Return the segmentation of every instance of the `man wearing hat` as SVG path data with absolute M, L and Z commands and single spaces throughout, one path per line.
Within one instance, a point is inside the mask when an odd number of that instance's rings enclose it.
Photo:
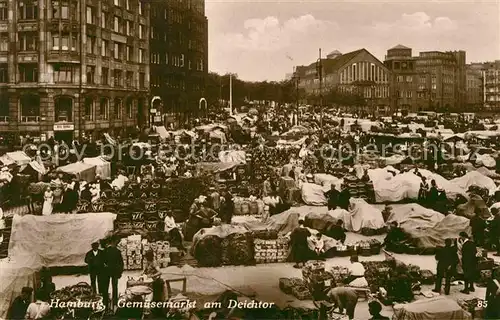
M 91 286 L 94 294 L 97 294 L 97 285 L 101 284 L 98 280 L 100 276 L 101 278 L 104 271 L 104 259 L 102 250 L 99 249 L 99 243 L 95 242 L 90 246 L 92 247 L 90 251 L 88 251 L 85 257 L 85 262 L 88 266 L 89 270 L 90 280 Z M 103 289 L 99 288 L 99 292 Z
M 29 287 L 23 287 L 20 296 L 16 297 L 12 303 L 8 315 L 7 319 L 23 319 L 25 318 L 28 307 L 32 300 L 32 295 L 33 289 Z
M 467 233 L 461 232 L 459 236 L 462 244 L 462 267 L 464 275 L 464 288 L 461 292 L 465 294 L 468 294 L 475 291 L 474 284 L 477 274 L 477 256 L 476 258 L 477 250 L 476 245 L 469 237 Z

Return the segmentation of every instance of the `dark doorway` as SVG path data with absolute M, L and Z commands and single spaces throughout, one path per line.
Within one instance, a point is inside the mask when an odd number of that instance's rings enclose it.
M 63 142 L 67 144 L 70 147 L 74 136 L 74 131 L 56 131 L 54 134 L 54 139 L 57 141 Z
M 145 108 L 145 104 L 144 99 L 138 99 L 137 115 L 137 119 L 139 127 L 143 127 L 147 125 L 146 120 Z

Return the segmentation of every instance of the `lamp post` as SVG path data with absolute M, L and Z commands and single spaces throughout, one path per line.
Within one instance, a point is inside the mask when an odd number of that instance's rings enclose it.
M 299 117 L 300 113 L 299 106 L 299 88 L 300 78 L 296 67 L 295 66 L 292 80 L 293 84 L 294 83 L 296 91 L 296 106 L 297 126 L 299 123 Z

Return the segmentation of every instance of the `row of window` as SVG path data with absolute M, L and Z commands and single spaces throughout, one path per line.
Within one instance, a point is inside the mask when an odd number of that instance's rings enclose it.
M 350 83 L 354 81 L 372 81 L 378 83 L 388 83 L 388 73 L 381 67 L 372 63 L 365 61 L 352 64 L 343 69 L 340 73 L 340 84 L 346 84 Z
M 396 79 L 397 82 L 402 83 L 406 82 L 407 83 L 412 83 L 413 81 L 413 77 L 411 76 L 397 76 Z
M 113 16 L 113 25 L 109 26 L 109 16 L 108 12 L 101 12 L 99 16 L 100 16 L 100 25 L 102 29 L 108 29 L 108 27 L 111 27 L 114 32 L 124 34 L 128 36 L 135 36 L 134 21 L 123 19 L 117 16 Z M 91 6 L 87 6 L 86 11 L 86 23 L 89 24 L 98 25 L 97 10 L 96 8 Z M 137 36 L 141 39 L 146 39 L 146 27 L 142 24 L 138 24 L 138 31 Z
M 112 85 L 115 87 L 120 87 L 133 88 L 137 87 L 134 76 L 134 72 L 130 71 L 124 71 L 120 69 L 114 69 L 110 72 L 109 68 L 102 67 L 101 70 L 99 85 Z M 79 67 L 72 64 L 55 64 L 53 67 L 53 81 L 56 83 L 72 83 L 76 82 L 79 71 Z M 39 82 L 38 64 L 19 64 L 19 82 Z M 96 84 L 96 73 L 95 66 L 87 66 L 85 75 L 87 84 Z M 9 81 L 7 65 L 0 65 L 0 83 L 8 83 Z M 139 88 L 146 88 L 145 77 L 145 73 L 140 72 L 138 78 Z
M 171 64 L 172 66 L 181 67 L 181 68 L 185 67 L 185 54 L 173 54 L 169 56 L 169 53 L 162 54 L 155 52 L 150 54 L 152 55 L 150 60 L 151 64 L 164 64 L 166 65 Z M 188 69 L 191 70 L 194 68 L 198 71 L 204 71 L 204 62 L 202 58 L 198 58 L 194 65 L 190 59 L 188 59 Z
M 86 97 L 84 103 L 84 116 L 86 121 L 103 120 L 109 120 L 111 115 L 114 120 L 121 120 L 123 117 L 123 111 L 122 100 L 118 98 L 114 99 L 113 108 L 113 112 L 110 114 L 110 100 L 107 98 L 100 98 L 99 101 L 91 97 Z M 36 95 L 25 95 L 20 97 L 18 101 L 19 111 L 19 116 L 18 120 L 21 122 L 40 122 L 40 97 Z M 73 99 L 70 97 L 63 96 L 54 98 L 54 122 L 73 122 Z M 5 118 L 9 116 L 9 100 L 7 96 L 0 99 L 0 116 Z M 128 119 L 133 119 L 134 115 L 134 99 L 128 98 L 125 104 L 125 114 Z

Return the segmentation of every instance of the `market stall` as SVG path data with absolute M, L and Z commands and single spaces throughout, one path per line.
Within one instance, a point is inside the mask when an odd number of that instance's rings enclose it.
M 101 157 L 96 157 L 92 158 L 84 158 L 83 161 L 84 164 L 95 166 L 96 176 L 99 176 L 106 179 L 111 178 L 111 163 L 105 160 Z
M 17 151 L 13 152 L 8 152 L 0 158 L 0 162 L 1 162 L 5 165 L 9 165 L 13 164 L 20 165 L 26 165 L 30 163 L 31 159 L 25 152 L 21 151 Z
M 76 162 L 60 167 L 55 170 L 58 172 L 62 172 L 75 177 L 79 180 L 83 180 L 89 182 L 94 181 L 96 176 L 96 166 L 82 162 Z
M 423 320 L 443 319 L 464 320 L 472 319 L 471 315 L 462 309 L 456 301 L 446 297 L 436 297 L 436 298 L 421 300 L 406 304 L 394 305 L 394 311 L 395 313 L 393 319 L 398 320 L 414 319 Z

